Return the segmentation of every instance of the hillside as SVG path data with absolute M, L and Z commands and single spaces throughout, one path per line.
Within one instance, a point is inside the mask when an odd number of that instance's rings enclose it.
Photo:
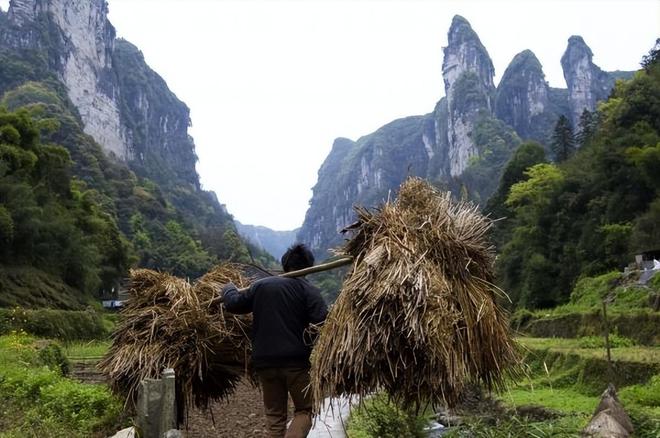
M 264 250 L 278 261 L 289 247 L 294 243 L 298 229 L 290 231 L 277 231 L 263 226 L 247 225 L 243 224 L 238 221 L 234 221 L 239 234 L 247 241 Z
M 7 13 L 0 12 L 0 93 L 4 109 L 0 111 L 0 225 L 3 244 L 0 254 L 0 284 L 4 285 L 1 305 L 52 306 L 80 307 L 93 298 L 116 292 L 129 267 L 136 266 L 165 270 L 181 276 L 197 277 L 218 260 L 250 261 L 246 243 L 239 237 L 232 219 L 214 193 L 201 190 L 195 167 L 197 159 L 193 141 L 188 133 L 190 109 L 169 90 L 164 80 L 147 66 L 140 51 L 127 41 L 116 39 L 114 28 L 107 19 L 107 4 L 101 0 L 93 0 L 76 9 L 67 1 L 15 0 Z M 265 260 L 270 257 L 254 248 L 253 257 Z M 32 284 L 27 293 L 24 284 Z

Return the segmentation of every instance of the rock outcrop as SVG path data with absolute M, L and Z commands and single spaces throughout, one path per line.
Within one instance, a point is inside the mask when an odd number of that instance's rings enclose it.
M 614 84 L 614 77 L 603 71 L 592 62 L 593 54 L 581 36 L 571 36 L 568 41 L 568 46 L 561 59 L 561 63 L 564 75 L 568 88 L 568 97 L 570 108 L 570 119 L 574 128 L 578 127 L 578 122 L 582 113 L 585 109 L 591 111 L 595 109 L 597 102 L 607 98 Z
M 455 16 L 450 27 L 448 38 L 448 45 L 444 50 L 444 57 L 442 67 L 445 91 L 447 99 L 448 121 L 447 139 L 448 147 L 449 171 L 451 176 L 458 176 L 467 168 L 469 159 L 478 153 L 471 135 L 476 120 L 480 113 L 485 110 L 489 115 L 492 111 L 492 99 L 495 89 L 493 82 L 494 68 L 491 60 L 485 48 L 467 20 L 460 16 Z
M 298 234 L 297 240 L 308 244 L 321 259 L 327 256 L 326 250 L 341 243 L 342 239 L 339 231 L 354 220 L 353 204 L 357 203 L 367 206 L 375 206 L 388 196 L 388 191 L 396 189 L 408 175 L 424 176 L 427 171 L 429 153 L 422 139 L 423 128 L 430 116 L 417 116 L 396 120 L 386 125 L 375 132 L 361 138 L 355 142 L 344 138 L 338 138 L 334 143 L 331 151 L 319 170 L 317 183 L 313 189 L 313 198 L 305 217 L 305 221 Z
M 629 416 L 624 409 L 617 396 L 615 387 L 610 383 L 607 389 L 602 393 L 600 401 L 591 420 L 583 431 L 583 436 L 591 437 L 610 438 L 627 438 L 633 435 L 634 429 L 633 425 Z
M 126 137 L 128 133 L 121 122 L 118 101 L 119 91 L 112 70 L 112 53 L 114 49 L 115 30 L 107 19 L 107 3 L 103 0 L 93 0 L 81 2 L 69 0 L 11 0 L 8 15 L 9 22 L 14 28 L 14 39 L 10 42 L 22 49 L 27 49 L 48 46 L 51 57 L 48 62 L 57 67 L 60 78 L 67 88 L 69 97 L 78 110 L 84 124 L 85 132 L 93 136 L 97 142 L 103 146 L 105 150 L 124 160 L 131 158 L 131 148 Z
M 450 27 L 442 67 L 446 96 L 440 99 L 431 114 L 397 120 L 355 142 L 347 139 L 337 139 L 329 155 L 321 167 L 306 216 L 297 238 L 311 246 L 318 256 L 328 256 L 326 250 L 342 242 L 339 231 L 354 219 L 353 205 L 374 206 L 395 193 L 401 181 L 408 175 L 425 177 L 437 185 L 468 196 L 477 202 L 484 203 L 497 185 L 501 170 L 521 140 L 533 139 L 548 146 L 558 117 L 563 114 L 576 120 L 585 108 L 593 111 L 598 100 L 606 98 L 613 84 L 614 75 L 603 72 L 591 62 L 592 53 L 580 37 L 572 37 L 562 61 L 569 90 L 548 87 L 540 62 L 529 49 L 515 56 L 496 89 L 493 82 L 494 70 L 492 61 L 476 33 L 464 17 L 455 16 Z
M 532 51 L 526 50 L 515 56 L 505 71 L 498 85 L 495 106 L 495 113 L 496 117 L 513 127 L 521 137 L 541 141 L 546 140 L 556 121 L 558 113 L 550 97 L 550 88 L 546 80 L 540 63 Z
M 192 140 L 187 131 L 190 124 L 189 110 L 168 88 L 162 78 L 147 66 L 141 53 L 128 42 L 116 39 L 115 29 L 107 19 L 108 7 L 105 0 L 11 0 L 7 16 L 7 24 L 0 32 L 0 45 L 23 53 L 38 52 L 47 54 L 47 66 L 66 87 L 68 97 L 77 109 L 87 134 L 91 135 L 103 148 L 106 153 L 131 164 L 138 173 L 162 183 L 186 183 L 199 191 L 199 182 L 195 169 L 196 157 Z

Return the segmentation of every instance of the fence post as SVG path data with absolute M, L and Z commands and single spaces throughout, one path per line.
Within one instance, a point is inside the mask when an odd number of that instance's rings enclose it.
M 161 413 L 160 434 L 161 436 L 168 431 L 172 429 L 176 429 L 176 411 L 175 378 L 175 371 L 171 368 L 166 368 L 162 375 L 162 380 L 163 384 L 162 386 Z
M 141 438 L 161 438 L 168 431 L 176 428 L 176 406 L 175 383 L 175 373 L 173 369 L 169 368 L 164 370 L 161 379 L 143 379 L 140 383 L 138 393 L 136 425 L 140 432 Z

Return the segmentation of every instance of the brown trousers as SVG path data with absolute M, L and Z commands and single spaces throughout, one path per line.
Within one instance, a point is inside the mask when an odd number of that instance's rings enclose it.
M 285 367 L 281 368 L 265 368 L 257 370 L 262 389 L 266 419 L 270 438 L 305 438 L 309 432 L 312 426 L 311 412 L 312 408 L 311 394 L 308 387 L 310 380 L 308 367 Z M 288 429 L 286 429 L 288 397 L 289 393 L 294 405 L 294 417 Z

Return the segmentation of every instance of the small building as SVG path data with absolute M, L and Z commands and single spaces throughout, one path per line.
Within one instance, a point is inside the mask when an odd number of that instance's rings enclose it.
M 102 304 L 103 308 L 113 310 L 120 309 L 123 305 L 123 301 L 121 300 L 102 300 Z
M 643 252 L 639 254 L 635 255 L 635 262 L 637 269 L 642 270 L 653 270 L 655 265 L 654 260 L 660 260 L 660 249 L 656 249 Z

